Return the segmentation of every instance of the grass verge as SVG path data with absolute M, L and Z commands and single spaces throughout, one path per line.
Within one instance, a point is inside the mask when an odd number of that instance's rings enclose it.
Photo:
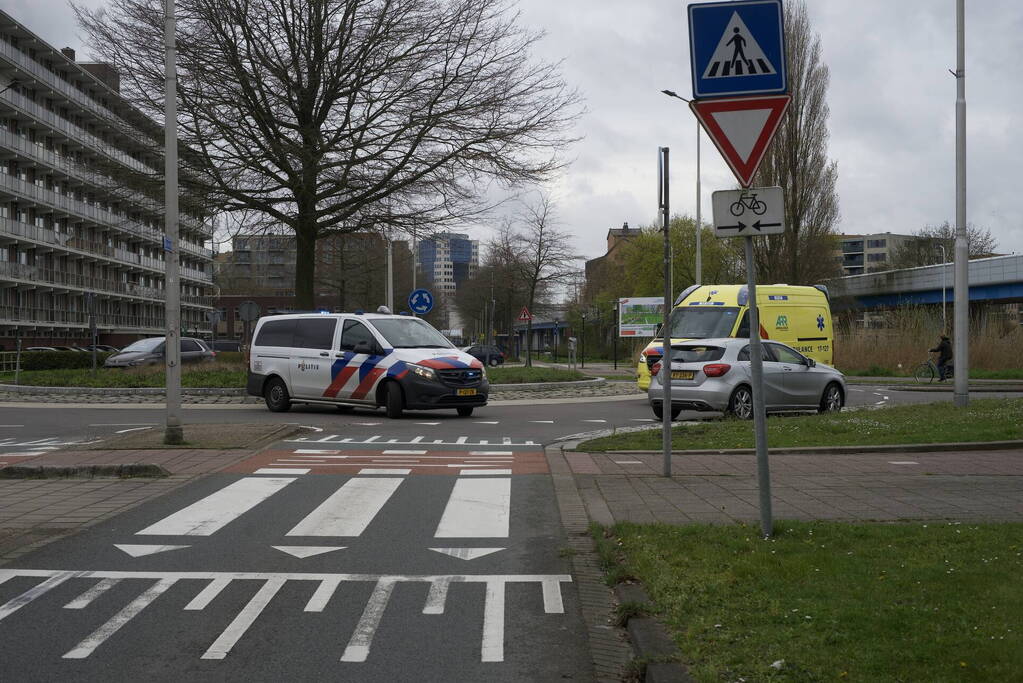
M 878 681 L 988 681 L 1017 679 L 1023 667 L 1023 591 L 1017 590 L 1023 566 L 1023 524 L 862 524 L 778 522 L 774 539 L 763 541 L 752 527 L 740 526 L 618 524 L 610 530 L 594 530 L 598 543 L 615 548 L 609 561 L 618 575 L 634 576 L 643 582 L 660 620 L 670 629 L 692 676 L 698 681 L 825 680 Z
M 875 365 L 867 368 L 842 369 L 843 374 L 847 376 L 878 377 L 911 378 L 916 366 L 896 370 Z M 970 379 L 1015 380 L 1023 380 L 1023 368 L 1007 368 L 999 370 L 988 370 L 972 368 L 969 373 Z
M 573 381 L 587 379 L 585 375 L 577 371 L 542 367 L 496 367 L 487 370 L 489 381 L 493 384 L 510 384 L 552 382 Z
M 768 442 L 772 448 L 819 446 L 845 446 L 997 441 L 1023 439 L 1023 399 L 982 399 L 971 401 L 966 410 L 953 406 L 951 402 L 896 406 L 874 410 L 803 416 L 773 416 L 768 419 Z M 697 425 L 678 425 L 673 428 L 673 448 L 678 450 L 754 448 L 753 421 L 722 419 L 703 422 Z M 628 450 L 657 450 L 661 448 L 661 433 L 658 428 L 639 432 L 621 433 L 580 443 L 577 450 L 589 452 Z
M 19 374 L 19 384 L 31 386 L 105 388 L 129 388 L 162 387 L 166 385 L 165 372 L 156 368 L 99 368 L 94 372 L 90 369 L 24 371 Z M 245 388 L 246 372 L 244 364 L 215 362 L 193 366 L 182 366 L 182 386 L 190 388 Z M 4 373 L 0 378 L 3 383 L 13 383 L 13 373 Z

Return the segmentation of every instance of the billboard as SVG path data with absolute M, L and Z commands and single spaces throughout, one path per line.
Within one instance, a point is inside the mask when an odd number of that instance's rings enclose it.
M 619 299 L 619 337 L 654 337 L 659 324 L 663 322 L 664 301 L 663 297 L 633 297 Z

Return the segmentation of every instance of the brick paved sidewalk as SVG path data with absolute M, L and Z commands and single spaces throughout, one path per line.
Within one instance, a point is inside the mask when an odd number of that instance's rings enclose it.
M 773 516 L 778 519 L 867 521 L 872 520 L 944 519 L 966 521 L 1023 521 L 1023 450 L 998 451 L 956 451 L 925 453 L 877 453 L 848 455 L 798 455 L 774 454 L 770 456 Z M 591 519 L 606 525 L 619 521 L 680 523 L 701 522 L 713 523 L 754 522 L 759 520 L 756 460 L 754 455 L 675 455 L 672 459 L 672 479 L 661 478 L 661 455 L 590 454 L 566 452 L 564 456 Z
M 165 449 L 167 450 L 65 451 L 56 452 L 18 461 L 24 465 L 59 465 L 146 463 L 160 465 L 170 473 L 169 477 L 160 478 L 30 479 L 0 480 L 0 565 L 51 541 L 92 525 L 162 495 L 203 475 L 217 471 L 251 455 L 250 450 Z

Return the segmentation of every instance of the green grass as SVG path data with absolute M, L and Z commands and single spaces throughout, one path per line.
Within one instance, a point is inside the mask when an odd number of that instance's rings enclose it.
M 525 367 L 496 367 L 487 370 L 489 381 L 494 384 L 510 384 L 571 381 L 582 380 L 588 378 L 580 372 L 554 368 L 536 367 L 529 368 Z
M 20 372 L 19 383 L 23 385 L 55 387 L 126 388 L 165 387 L 165 372 L 150 368 L 127 369 L 109 368 L 99 368 L 95 373 L 90 369 L 30 371 Z M 243 366 L 236 364 L 209 363 L 196 366 L 183 366 L 181 386 L 189 388 L 244 388 L 246 383 L 246 372 Z M 13 383 L 13 373 L 5 373 L 0 378 L 3 383 Z
M 608 539 L 597 533 L 605 564 L 619 576 L 634 576 L 643 582 L 659 618 L 669 629 L 692 676 L 699 681 L 929 681 L 1018 681 L 1023 667 L 1023 593 L 1018 586 L 1023 567 L 1023 524 L 863 524 L 778 522 L 774 539 L 763 541 L 752 527 L 737 526 L 617 524 Z M 785 660 L 781 669 L 770 668 L 777 660 Z
M 769 447 L 847 446 L 985 441 L 1023 439 L 1023 399 L 982 399 L 971 401 L 967 410 L 954 407 L 951 402 L 900 406 L 835 414 L 786 417 L 772 416 L 767 419 Z M 677 450 L 754 448 L 753 422 L 721 418 L 696 425 L 679 425 L 673 428 L 673 448 Z M 655 429 L 614 435 L 583 442 L 578 447 L 579 451 L 657 450 L 661 449 L 661 431 Z
M 911 378 L 916 366 L 910 367 L 904 367 L 898 372 L 891 369 L 877 365 L 873 365 L 867 368 L 840 368 L 844 375 L 851 376 L 876 377 L 892 377 Z M 970 379 L 978 379 L 1023 380 L 1023 368 L 1004 368 L 1006 369 L 994 370 L 971 369 L 969 375 Z

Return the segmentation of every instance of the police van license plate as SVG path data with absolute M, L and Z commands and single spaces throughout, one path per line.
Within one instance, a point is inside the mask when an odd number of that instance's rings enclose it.
M 475 396 L 477 393 L 477 389 L 473 388 L 468 388 L 464 389 L 457 389 L 457 396 Z
M 684 370 L 680 371 L 671 371 L 672 379 L 685 380 L 692 380 L 695 375 L 695 371 L 689 370 Z

